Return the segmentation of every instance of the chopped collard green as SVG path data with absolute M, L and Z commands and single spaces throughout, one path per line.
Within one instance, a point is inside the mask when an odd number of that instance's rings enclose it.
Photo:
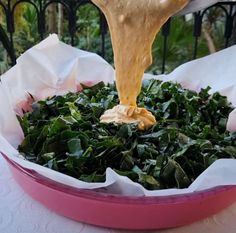
M 25 135 L 25 139 L 19 147 L 19 151 L 28 160 L 87 182 L 103 182 L 105 178 L 105 171 L 108 166 L 119 174 L 126 176 L 150 190 L 170 188 L 186 188 L 210 165 L 216 160 L 222 158 L 236 158 L 236 133 L 230 133 L 226 131 L 227 118 L 232 109 L 226 98 L 218 93 L 212 95 L 208 94 L 209 88 L 203 89 L 198 93 L 184 89 L 179 85 L 174 83 L 152 80 L 145 83 L 138 98 L 138 106 L 146 108 L 155 115 L 157 122 L 153 127 L 146 131 L 139 131 L 136 124 L 126 124 L 120 125 L 100 123 L 99 119 L 105 110 L 109 109 L 118 104 L 118 95 L 114 84 L 106 86 L 102 83 L 90 87 L 83 86 L 83 91 L 78 93 L 69 93 L 64 96 L 57 96 L 33 103 L 33 111 L 26 114 L 22 117 L 18 117 Z

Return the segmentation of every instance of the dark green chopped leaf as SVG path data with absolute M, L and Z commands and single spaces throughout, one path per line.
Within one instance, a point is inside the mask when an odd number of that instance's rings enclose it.
M 233 158 L 236 158 L 236 147 L 232 146 L 227 146 L 222 150 Z
M 73 139 L 72 139 L 67 142 L 68 148 L 70 155 L 70 156 L 74 156 L 79 157 L 83 154 L 83 150 L 81 144 L 81 140 L 79 139 L 75 138 Z
M 122 171 L 115 169 L 114 170 L 115 172 L 122 176 L 125 176 L 131 179 L 132 180 L 138 180 L 139 178 L 138 172 L 137 174 L 135 171 L 132 170 L 130 171 Z
M 40 156 L 46 161 L 44 162 L 48 162 L 48 161 L 53 159 L 55 156 L 55 152 L 51 152 L 43 154 Z
M 48 136 L 51 137 L 58 134 L 63 130 L 69 130 L 70 128 L 70 127 L 67 121 L 66 121 L 61 117 L 57 117 L 59 118 L 56 118 L 52 120 L 51 121 L 48 130 Z M 46 124 L 45 127 L 48 127 Z
M 134 181 L 138 182 L 148 189 L 177 188 L 186 188 L 202 172 L 217 159 L 224 158 L 236 158 L 236 133 L 230 133 L 225 130 L 227 118 L 232 109 L 226 98 L 218 93 L 209 94 L 210 88 L 202 89 L 199 94 L 188 90 L 182 89 L 180 85 L 168 82 L 163 82 L 156 80 L 146 80 L 138 99 L 138 106 L 143 106 L 153 113 L 158 121 L 150 130 L 142 131 L 137 130 L 137 124 L 125 124 L 121 125 L 100 123 L 99 118 L 103 112 L 119 103 L 117 92 L 114 85 L 105 85 L 101 82 L 91 88 L 81 84 L 84 90 L 78 93 L 69 93 L 63 96 L 55 96 L 46 100 L 33 103 L 32 107 L 33 111 L 18 118 L 26 137 L 18 148 L 26 159 L 74 177 L 87 182 L 104 182 L 106 168 L 110 167 L 119 174 L 128 177 Z
M 131 127 L 131 125 L 125 124 L 126 125 L 122 125 L 117 133 L 118 136 L 122 138 L 126 138 L 131 137 L 133 133 Z
M 140 174 L 138 182 L 139 181 L 145 188 L 153 190 L 160 189 L 161 185 L 160 184 L 153 176 L 145 174 Z
M 71 116 L 76 120 L 78 121 L 81 120 L 81 115 L 78 109 L 75 105 L 75 103 L 70 102 L 66 102 L 66 105 L 68 105 L 70 112 Z
M 105 174 L 101 175 L 99 174 L 98 176 L 97 173 L 96 171 L 94 172 L 90 175 L 86 175 L 86 174 L 80 176 L 79 179 L 86 182 L 104 182 L 105 180 Z
M 52 159 L 47 162 L 47 166 L 52 169 L 58 171 L 57 159 L 56 161 L 56 159 Z
M 121 170 L 132 170 L 132 169 L 134 166 L 135 165 L 132 151 L 124 151 L 122 152 L 123 156 L 120 167 Z

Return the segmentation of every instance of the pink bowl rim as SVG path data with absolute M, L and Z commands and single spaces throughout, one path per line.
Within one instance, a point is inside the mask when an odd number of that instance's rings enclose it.
M 180 203 L 184 203 L 187 201 L 193 201 L 214 196 L 221 193 L 232 190 L 232 189 L 236 189 L 236 185 L 230 185 L 218 186 L 208 189 L 197 191 L 191 193 L 171 195 L 165 196 L 131 196 L 115 194 L 111 194 L 103 192 L 93 190 L 85 189 L 81 189 L 64 184 L 60 183 L 42 175 L 33 170 L 25 168 L 21 166 L 12 160 L 6 155 L 4 153 L 0 152 L 9 165 L 23 174 L 27 177 L 42 185 L 47 186 L 48 188 L 56 190 L 73 196 L 77 196 L 82 198 L 100 201 L 107 201 L 109 198 L 109 202 L 118 203 L 134 204 L 139 205 L 161 204 Z

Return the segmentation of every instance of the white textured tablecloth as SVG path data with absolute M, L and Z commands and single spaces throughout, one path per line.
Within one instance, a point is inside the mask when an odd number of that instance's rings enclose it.
M 123 231 L 101 228 L 88 225 L 77 222 L 58 215 L 44 207 L 39 203 L 33 200 L 26 194 L 22 190 L 14 180 L 8 168 L 7 164 L 0 155 L 0 233 L 122 233 L 135 232 L 133 231 Z M 235 204 L 216 215 L 199 222 L 194 223 L 194 224 L 176 229 L 163 230 L 159 231 L 153 231 L 151 232 L 164 233 L 236 233 L 236 202 Z

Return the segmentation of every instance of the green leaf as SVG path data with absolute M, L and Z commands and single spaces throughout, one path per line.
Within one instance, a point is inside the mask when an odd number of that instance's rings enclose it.
M 55 152 L 48 152 L 50 153 L 45 153 L 40 156 L 46 161 L 44 162 L 48 162 L 48 161 L 53 159 L 55 156 Z
M 56 159 L 52 159 L 47 162 L 48 167 L 54 170 L 58 171 L 58 167 Z
M 49 126 L 47 125 L 45 125 L 39 133 L 39 134 L 34 144 L 33 149 L 36 152 L 34 153 L 39 153 L 41 150 L 46 139 L 48 134 L 49 134 Z
M 167 129 L 163 129 L 157 132 L 152 133 L 143 135 L 138 138 L 142 139 L 155 139 L 160 137 L 166 134 L 168 134 L 168 130 Z
M 190 183 L 188 176 L 186 174 L 179 164 L 175 161 L 170 159 L 169 158 L 163 169 L 160 176 L 161 178 L 161 179 L 165 180 L 165 182 L 167 185 L 167 187 L 173 185 L 174 185 L 179 188 L 187 188 Z
M 132 136 L 133 133 L 132 126 L 128 124 L 123 124 L 125 125 L 122 125 L 117 133 L 118 136 L 123 138 L 127 138 Z
M 97 173 L 96 171 L 94 172 L 93 173 L 89 175 L 85 175 L 85 174 L 80 176 L 79 179 L 85 182 L 104 182 L 105 180 L 105 174 L 102 175 L 98 174 Z
M 58 134 L 62 131 L 65 130 L 69 130 L 70 128 L 70 127 L 65 120 L 63 120 L 59 115 L 59 117 L 54 119 L 50 122 L 50 126 L 48 130 L 49 132 L 48 131 L 48 136 L 51 137 L 54 135 Z
M 132 170 L 130 171 L 122 171 L 115 169 L 113 169 L 116 173 L 122 176 L 125 176 L 129 178 L 134 181 L 138 181 L 139 177 L 140 176 L 136 173 L 137 172 Z
M 145 174 L 140 174 L 139 178 L 139 182 L 145 187 L 152 190 L 157 190 L 161 188 L 160 183 L 152 176 Z
M 157 123 L 147 131 L 139 131 L 136 124 L 107 124 L 101 123 L 99 117 L 106 109 L 115 106 L 119 101 L 115 85 L 105 85 L 100 83 L 92 87 L 83 86 L 84 90 L 77 93 L 69 93 L 63 96 L 56 96 L 34 103 L 32 112 L 27 113 L 18 119 L 24 131 L 25 137 L 18 149 L 23 156 L 28 160 L 88 182 L 104 182 L 107 167 L 114 169 L 118 174 L 127 176 L 134 181 L 138 182 L 148 189 L 179 188 L 185 188 L 201 174 L 207 167 L 219 158 L 236 158 L 236 133 L 230 133 L 226 131 L 226 120 L 232 109 L 226 98 L 217 93 L 210 95 L 209 88 L 203 89 L 198 93 L 183 89 L 179 84 L 150 80 L 143 86 L 136 105 L 144 107 L 153 113 L 157 119 Z
M 135 164 L 134 162 L 133 155 L 132 151 L 124 151 L 122 152 L 123 156 L 120 167 L 121 170 L 132 170 L 132 168 L 133 168 Z
M 28 121 L 26 116 L 20 117 L 21 116 L 17 116 L 17 118 L 21 126 L 24 133 L 25 134 L 27 134 L 29 131 L 29 126 L 30 128 L 29 122 L 30 121 Z
M 70 155 L 73 156 L 80 157 L 83 153 L 84 152 L 81 145 L 81 140 L 79 139 L 74 138 L 74 139 L 69 140 L 67 143 Z
M 227 146 L 222 150 L 233 158 L 236 158 L 236 147 L 232 146 Z
M 66 103 L 69 107 L 70 112 L 72 117 L 76 120 L 78 121 L 81 120 L 81 114 L 78 109 L 75 105 L 75 103 L 70 102 L 66 102 Z

